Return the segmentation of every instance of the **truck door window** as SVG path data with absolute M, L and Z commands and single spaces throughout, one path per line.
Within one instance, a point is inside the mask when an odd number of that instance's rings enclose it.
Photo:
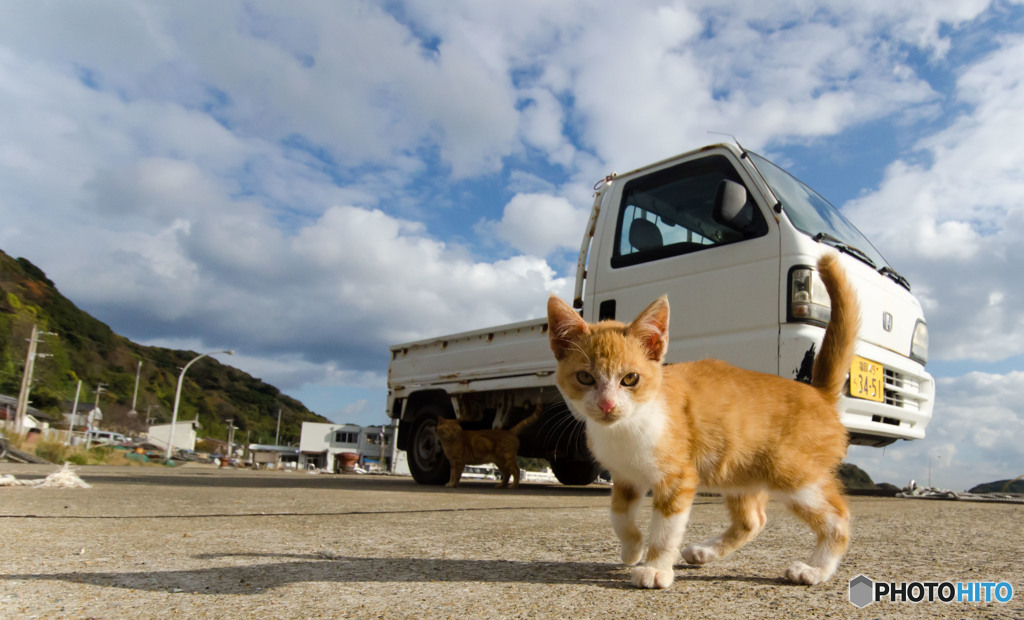
M 684 163 L 628 182 L 624 189 L 618 217 L 616 242 L 611 267 L 617 268 L 706 249 L 767 234 L 767 226 L 756 205 L 752 205 L 754 214 L 753 221 L 743 230 L 736 230 L 716 220 L 713 212 L 716 193 L 721 182 L 726 179 L 741 182 L 735 170 L 725 157 L 713 156 L 693 162 Z

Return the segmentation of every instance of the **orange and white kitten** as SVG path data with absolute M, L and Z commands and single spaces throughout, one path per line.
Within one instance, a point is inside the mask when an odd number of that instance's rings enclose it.
M 549 341 L 558 363 L 557 384 L 574 415 L 585 422 L 589 449 L 613 476 L 611 523 L 622 544 L 621 560 L 630 566 L 640 562 L 645 546 L 636 522 L 641 500 L 650 489 L 654 494 L 645 562 L 632 570 L 632 584 L 646 588 L 669 588 L 697 485 L 722 492 L 732 524 L 718 536 L 682 550 L 686 563 L 701 564 L 724 556 L 752 540 L 765 525 L 768 494 L 778 497 L 815 532 L 818 542 L 807 562 L 794 562 L 785 574 L 790 581 L 813 586 L 832 577 L 849 542 L 849 512 L 835 471 L 847 451 L 848 438 L 836 408 L 852 358 L 859 327 L 859 310 L 856 297 L 834 252 L 821 256 L 817 268 L 831 298 L 831 317 L 814 367 L 811 385 L 710 360 L 662 365 L 668 346 L 669 308 L 667 297 L 656 300 L 629 325 L 609 320 L 589 325 L 568 305 L 553 295 L 548 301 Z

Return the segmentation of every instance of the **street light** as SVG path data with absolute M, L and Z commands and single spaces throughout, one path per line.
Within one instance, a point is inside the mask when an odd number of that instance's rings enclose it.
M 173 448 L 173 441 L 183 380 L 185 373 L 191 365 L 204 357 L 221 353 L 231 355 L 235 354 L 233 350 L 224 350 L 220 351 L 216 351 L 199 355 L 187 363 L 182 369 L 179 375 L 173 407 L 172 418 L 165 461 L 170 461 Z

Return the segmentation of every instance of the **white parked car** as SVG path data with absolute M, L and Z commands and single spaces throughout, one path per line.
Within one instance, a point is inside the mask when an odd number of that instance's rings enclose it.
M 86 440 L 89 442 L 99 444 L 117 444 L 128 443 L 129 439 L 127 437 L 120 433 L 110 431 L 94 430 L 86 431 Z

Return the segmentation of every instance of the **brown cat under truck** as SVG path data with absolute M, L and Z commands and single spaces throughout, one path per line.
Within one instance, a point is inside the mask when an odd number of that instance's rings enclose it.
M 888 264 L 868 240 L 818 193 L 765 158 L 734 144 L 717 144 L 619 175 L 610 175 L 599 184 L 579 255 L 574 302 L 586 321 L 609 319 L 631 320 L 653 299 L 667 293 L 673 311 L 667 363 L 715 357 L 745 368 L 809 382 L 813 360 L 829 317 L 830 300 L 813 267 L 823 251 L 837 251 L 862 306 L 860 338 L 840 409 L 852 444 L 875 446 L 923 438 L 933 410 L 934 380 L 925 370 L 929 336 L 920 303 L 911 292 L 910 283 Z M 437 416 L 459 419 L 464 428 L 509 428 L 543 403 L 546 414 L 520 436 L 520 456 L 547 458 L 561 483 L 588 484 L 601 472 L 588 453 L 582 429 L 566 410 L 553 379 L 555 364 L 549 348 L 545 318 L 392 346 L 389 373 L 389 415 L 399 422 L 398 449 L 406 451 L 409 468 L 416 481 L 430 485 L 447 483 L 449 468 L 435 434 Z

